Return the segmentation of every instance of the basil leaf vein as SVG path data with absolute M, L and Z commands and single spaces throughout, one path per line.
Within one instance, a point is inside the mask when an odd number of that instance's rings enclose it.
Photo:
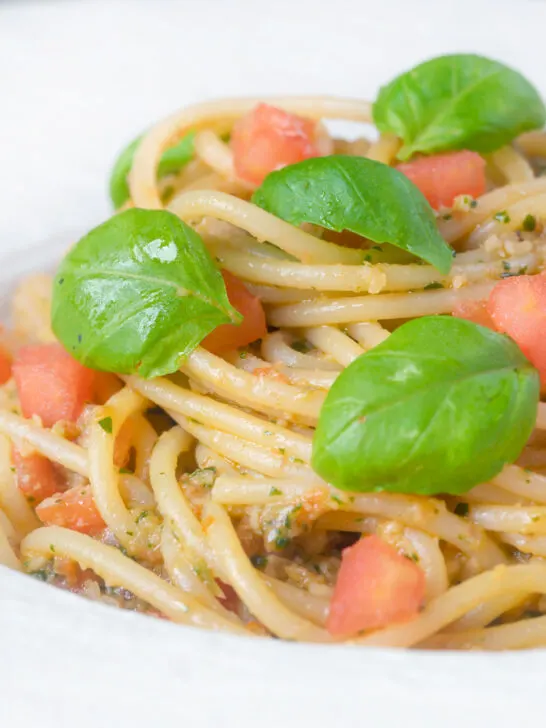
M 219 324 L 240 322 L 241 316 L 229 303 L 222 276 L 215 266 L 199 235 L 174 215 L 166 211 L 131 209 L 115 216 L 92 231 L 78 242 L 61 263 L 54 281 L 52 308 L 52 327 L 59 340 L 74 357 L 89 367 L 120 373 L 137 373 L 145 377 L 160 376 L 177 370 L 182 360 Z
M 539 394 L 539 375 L 510 338 L 455 317 L 438 316 L 417 319 L 401 326 L 383 343 L 357 359 L 340 375 L 330 390 L 322 409 L 313 444 L 313 466 L 320 475 L 341 489 L 356 491 L 382 490 L 417 494 L 464 493 L 478 483 L 489 479 L 518 457 L 535 425 Z
M 333 155 L 309 159 L 269 174 L 254 194 L 252 200 L 258 206 L 295 225 L 308 222 L 336 231 L 348 230 L 378 243 L 388 243 L 407 251 L 428 262 L 444 274 L 448 273 L 452 264 L 452 250 L 439 234 L 432 209 L 420 191 L 404 174 L 384 164 L 361 157 Z
M 130 198 L 130 193 L 127 178 L 133 164 L 134 156 L 142 138 L 140 135 L 128 145 L 118 156 L 111 173 L 109 187 L 111 201 L 117 210 Z M 174 146 L 166 150 L 162 156 L 158 168 L 158 178 L 180 171 L 194 156 L 194 145 L 195 131 L 190 131 Z
M 373 108 L 373 119 L 380 131 L 394 133 L 405 142 L 397 156 L 403 161 L 419 151 L 426 154 L 457 149 L 467 149 L 484 153 L 491 152 L 510 142 L 524 131 L 542 127 L 546 121 L 546 108 L 535 88 L 518 72 L 499 62 L 475 54 L 452 54 L 431 59 L 402 74 L 381 89 Z

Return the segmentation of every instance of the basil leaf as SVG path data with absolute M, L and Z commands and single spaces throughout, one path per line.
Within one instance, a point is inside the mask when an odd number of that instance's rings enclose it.
M 295 225 L 305 222 L 312 223 L 334 231 L 348 230 L 379 243 L 387 242 L 412 253 L 435 266 L 441 273 L 448 274 L 452 263 L 452 251 L 438 232 L 434 215 L 430 206 L 416 186 L 402 173 L 381 163 L 361 157 L 334 155 L 309 159 L 269 174 L 254 194 L 252 200 L 258 206 Z
M 166 211 L 130 209 L 113 217 L 93 230 L 78 242 L 62 261 L 54 281 L 52 307 L 52 328 L 66 350 L 82 363 L 93 368 L 120 373 L 137 373 L 147 378 L 172 373 L 203 338 L 220 324 L 237 323 L 241 320 L 239 313 L 230 305 L 221 273 L 216 268 L 200 237 L 176 216 Z
M 127 178 L 132 167 L 134 156 L 142 138 L 142 135 L 128 145 L 121 153 L 115 163 L 110 178 L 109 189 L 112 202 L 117 210 L 129 199 L 130 195 Z M 194 143 L 195 131 L 190 131 L 174 146 L 166 150 L 161 158 L 158 170 L 158 178 L 178 171 L 192 159 L 194 152 Z
M 386 341 L 358 358 L 339 376 L 329 392 L 322 409 L 314 439 L 312 463 L 316 472 L 339 488 L 352 491 L 382 490 L 415 494 L 464 493 L 478 483 L 489 479 L 518 457 L 534 428 L 539 396 L 539 375 L 511 339 L 465 320 L 446 315 L 413 320 L 396 329 Z
M 405 142 L 397 156 L 404 161 L 417 152 L 429 153 L 459 149 L 467 149 L 479 152 L 491 152 L 508 143 L 524 131 L 542 127 L 546 121 L 546 109 L 535 88 L 521 74 L 499 62 L 474 54 L 457 54 L 438 57 L 423 63 L 398 77 L 381 89 L 373 108 L 373 119 L 380 131 L 394 133 Z

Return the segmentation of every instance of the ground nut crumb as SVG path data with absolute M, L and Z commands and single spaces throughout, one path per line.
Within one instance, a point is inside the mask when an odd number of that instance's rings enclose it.
M 472 196 L 468 195 L 460 195 L 454 198 L 452 209 L 454 211 L 467 212 L 476 207 L 476 202 Z
M 503 243 L 497 235 L 490 235 L 484 243 L 484 250 L 489 253 L 492 253 L 501 251 L 503 247 Z
M 525 254 L 530 252 L 534 249 L 532 244 L 529 240 L 525 240 L 520 242 L 510 241 L 505 241 L 504 247 L 507 253 L 512 256 Z
M 385 273 L 380 271 L 375 271 L 373 275 L 368 288 L 368 292 L 371 294 L 376 294 L 381 292 L 385 287 L 387 283 L 387 277 Z
M 454 289 L 458 289 L 468 284 L 468 279 L 466 275 L 460 274 L 462 275 L 455 275 L 452 280 L 452 286 Z

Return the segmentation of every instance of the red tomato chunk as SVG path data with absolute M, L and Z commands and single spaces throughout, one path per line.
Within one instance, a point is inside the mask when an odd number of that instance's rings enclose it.
M 461 151 L 420 158 L 398 165 L 398 169 L 402 172 L 417 186 L 434 209 L 452 206 L 455 198 L 460 195 L 468 195 L 476 198 L 486 192 L 485 161 L 479 154 L 469 151 Z
M 231 142 L 234 158 L 235 171 L 240 178 L 258 186 L 270 172 L 320 154 L 315 139 L 316 125 L 314 121 L 291 114 L 283 110 L 264 103 L 261 103 L 237 122 L 232 130 Z
M 495 326 L 488 309 L 488 302 L 485 300 L 470 300 L 468 301 L 461 301 L 456 304 L 453 310 L 453 316 L 465 319 L 477 324 L 491 329 L 495 329 Z
M 61 490 L 60 478 L 52 462 L 44 456 L 37 453 L 24 456 L 14 447 L 12 447 L 12 460 L 15 467 L 17 484 L 31 504 L 39 503 Z
M 546 391 L 546 275 L 528 276 L 524 275 L 505 279 L 499 282 L 491 292 L 487 307 L 496 329 L 509 335 L 518 345 L 524 354 L 538 370 L 540 374 L 542 389 Z
M 21 347 L 13 364 L 13 371 L 23 415 L 27 418 L 37 414 L 45 427 L 51 427 L 59 420 L 75 421 L 82 411 L 84 404 L 92 399 L 95 373 L 82 365 L 68 354 L 60 344 L 55 343 Z
M 343 550 L 341 565 L 330 606 L 330 611 L 326 626 L 330 634 L 338 636 L 351 636 L 363 630 L 378 629 L 397 622 L 408 621 L 416 616 L 424 601 L 425 591 L 425 574 L 418 566 L 376 535 L 363 538 L 354 545 Z
M 97 534 L 105 528 L 105 524 L 96 506 L 89 486 L 74 487 L 62 493 L 45 500 L 36 508 L 36 514 L 44 524 L 60 526 L 91 535 Z
M 10 355 L 4 348 L 0 346 L 0 385 L 4 384 L 11 378 L 12 372 L 12 359 Z
M 259 299 L 251 294 L 240 280 L 235 276 L 227 271 L 222 271 L 227 292 L 230 303 L 244 316 L 241 325 L 231 324 L 225 324 L 218 327 L 203 340 L 202 346 L 212 353 L 219 354 L 248 344 L 263 337 L 267 332 L 267 328 L 264 310 Z

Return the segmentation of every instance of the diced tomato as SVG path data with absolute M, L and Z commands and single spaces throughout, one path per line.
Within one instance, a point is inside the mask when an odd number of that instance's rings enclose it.
M 44 456 L 38 453 L 25 456 L 12 446 L 12 460 L 15 468 L 18 487 L 32 504 L 41 502 L 58 492 L 62 487 L 61 479 L 52 462 Z
M 106 526 L 96 506 L 89 486 L 75 487 L 43 501 L 36 509 L 36 514 L 44 524 L 60 526 L 91 535 L 95 534 L 103 530 Z
M 468 320 L 480 325 L 491 329 L 495 329 L 495 326 L 488 309 L 488 304 L 487 300 L 467 300 L 465 301 L 461 301 L 456 304 L 452 312 L 454 316 Z
M 51 427 L 59 420 L 75 421 L 80 414 L 86 401 L 90 401 L 92 397 L 95 372 L 83 366 L 66 352 L 59 343 L 25 346 L 20 349 L 13 364 L 13 371 L 23 415 L 27 417 L 39 415 L 45 427 Z
M 538 370 L 540 374 L 542 389 L 546 391 L 546 276 L 542 275 L 529 276 L 524 275 L 505 279 L 499 282 L 491 292 L 488 303 L 488 310 L 496 329 L 509 335 L 518 345 L 524 354 Z
M 462 151 L 419 158 L 407 163 L 400 164 L 397 168 L 407 176 L 420 190 L 434 209 L 452 206 L 455 198 L 460 195 L 468 195 L 476 198 L 486 192 L 485 161 L 479 154 L 469 151 Z
M 418 566 L 376 535 L 361 538 L 356 544 L 342 550 L 342 561 L 330 606 L 330 610 L 326 627 L 332 635 L 346 636 L 353 635 L 362 630 L 371 630 L 385 627 L 393 623 L 407 621 L 415 617 L 423 603 L 425 592 L 425 574 Z
M 7 350 L 0 346 L 0 385 L 4 384 L 10 379 L 12 372 L 12 358 Z
M 237 122 L 232 131 L 231 142 L 234 158 L 235 171 L 240 178 L 258 186 L 270 172 L 312 157 L 321 156 L 316 140 L 316 125 L 314 121 L 291 114 L 283 110 L 261 102 Z
M 266 335 L 267 329 L 264 310 L 259 299 L 251 294 L 240 280 L 235 276 L 227 271 L 222 271 L 227 292 L 230 303 L 244 316 L 241 325 L 231 324 L 225 324 L 218 327 L 203 340 L 202 346 L 212 353 L 217 354 L 246 345 Z

